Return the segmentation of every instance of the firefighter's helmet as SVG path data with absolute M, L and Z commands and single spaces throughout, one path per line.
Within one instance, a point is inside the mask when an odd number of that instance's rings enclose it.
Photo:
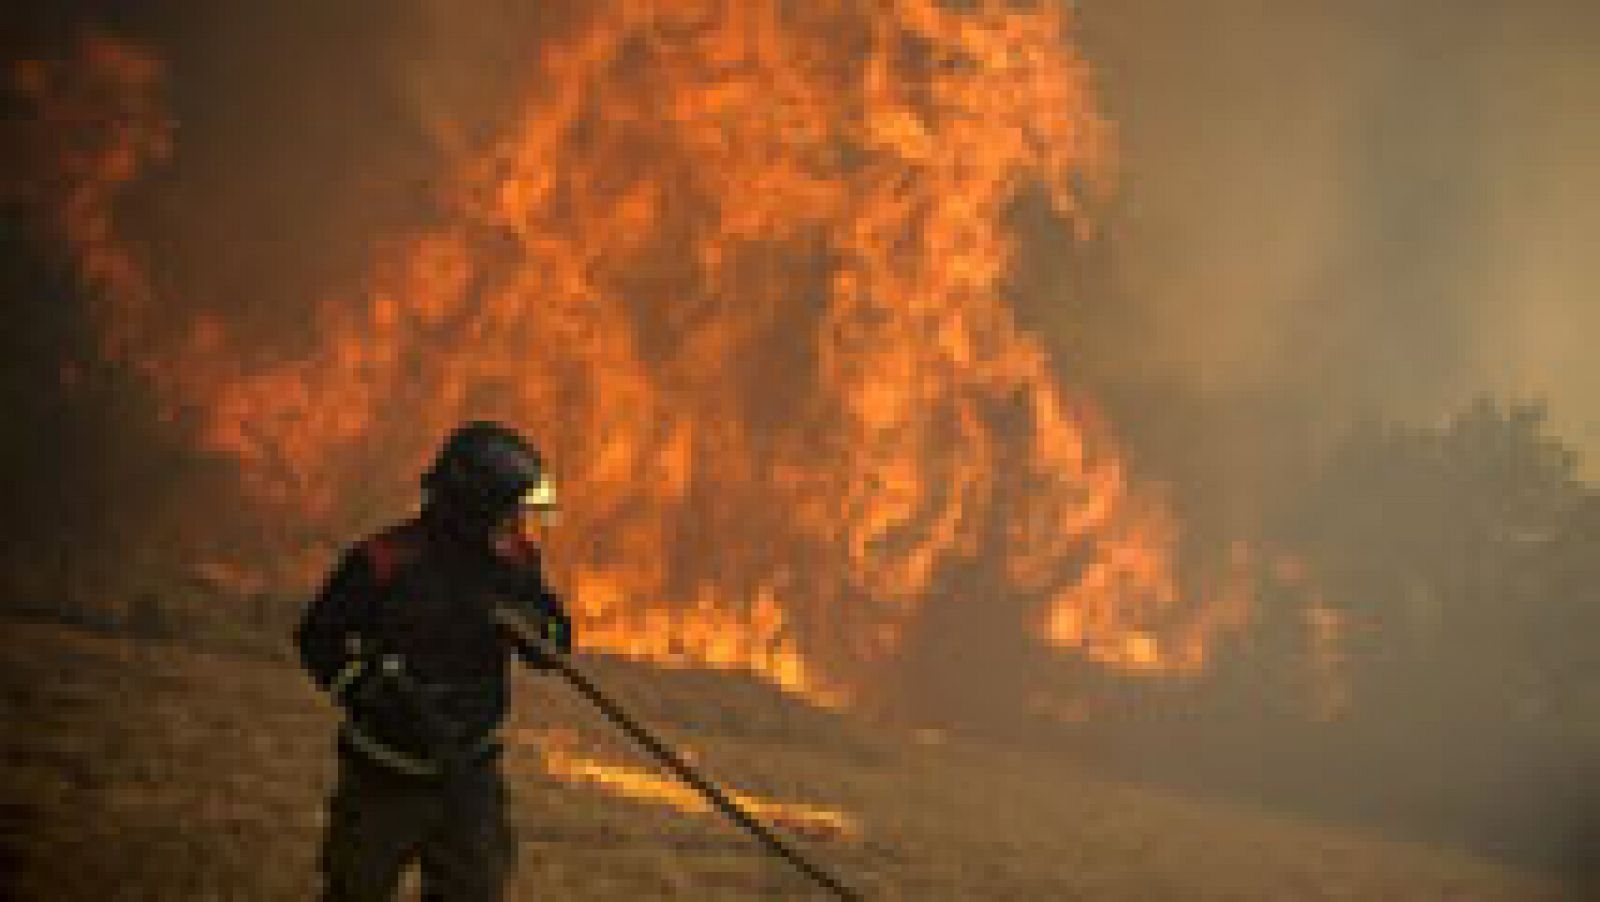
M 501 424 L 479 421 L 460 426 L 448 436 L 433 464 L 423 476 L 422 484 L 430 502 L 486 528 L 513 514 L 529 509 L 552 515 L 558 508 L 555 487 L 537 450 L 517 432 Z

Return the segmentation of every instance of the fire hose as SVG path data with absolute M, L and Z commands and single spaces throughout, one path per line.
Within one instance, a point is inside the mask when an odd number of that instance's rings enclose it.
M 607 696 L 560 651 L 552 647 L 542 634 L 519 613 L 503 605 L 495 605 L 494 618 L 521 642 L 539 651 L 550 669 L 558 673 L 603 714 L 631 738 L 654 756 L 680 779 L 699 792 L 721 812 L 756 838 L 767 850 L 780 857 L 839 899 L 854 902 L 864 897 L 805 857 L 727 795 L 717 785 L 697 771 L 673 749 L 655 737 Z

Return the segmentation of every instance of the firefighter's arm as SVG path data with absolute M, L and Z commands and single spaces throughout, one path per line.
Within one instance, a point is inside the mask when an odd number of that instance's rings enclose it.
M 545 584 L 541 573 L 536 570 L 529 573 L 516 592 L 508 599 L 509 613 L 534 631 L 541 642 L 529 642 L 513 634 L 511 640 L 513 648 L 520 659 L 527 665 L 536 669 L 546 669 L 550 666 L 547 657 L 539 645 L 561 654 L 569 654 L 573 647 L 573 632 L 571 620 L 560 597 Z
M 328 691 L 340 702 L 368 665 L 361 646 L 365 612 L 370 611 L 377 586 L 370 562 L 358 548 L 346 553 L 320 591 L 307 608 L 297 629 L 295 637 L 302 665 L 318 687 Z
M 354 721 L 384 737 L 397 738 L 419 747 L 433 747 L 449 739 L 420 713 L 400 657 L 383 653 L 371 633 L 371 613 L 380 604 L 383 587 L 373 556 L 373 547 L 367 544 L 347 553 L 306 611 L 296 636 L 302 663 L 314 682 Z

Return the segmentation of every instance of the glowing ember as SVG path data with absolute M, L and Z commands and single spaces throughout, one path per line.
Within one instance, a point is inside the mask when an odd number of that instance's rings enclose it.
M 533 743 L 538 749 L 543 770 L 550 776 L 563 781 L 593 785 L 611 794 L 634 801 L 667 806 L 688 813 L 713 815 L 712 806 L 697 791 L 673 777 L 629 766 L 609 763 L 576 752 L 566 743 L 551 740 L 550 736 L 538 736 Z M 757 818 L 795 832 L 820 837 L 855 839 L 861 837 L 861 826 L 856 818 L 839 810 L 800 802 L 780 801 L 728 789 L 728 795 L 738 804 Z
M 386 246 L 362 294 L 314 305 L 283 299 L 308 326 L 276 347 L 224 307 L 191 318 L 166 309 L 115 225 L 115 189 L 165 153 L 167 137 L 156 103 L 160 69 L 149 54 L 96 38 L 76 64 L 19 69 L 16 80 L 45 112 L 64 92 L 49 82 L 74 72 L 113 100 L 103 114 L 122 127 L 68 167 L 58 227 L 105 306 L 106 353 L 142 374 L 200 448 L 236 461 L 262 536 L 325 534 L 359 485 L 383 498 L 404 499 L 434 441 L 463 418 L 496 416 L 535 434 L 560 472 L 571 515 L 550 556 L 572 599 L 584 646 L 668 663 L 746 668 L 817 701 L 840 702 L 900 649 L 905 628 L 956 566 L 991 571 L 994 591 L 1037 600 L 1042 640 L 1115 666 L 1155 672 L 1198 667 L 1211 633 L 1239 619 L 1231 601 L 1181 600 L 1171 556 L 1177 533 L 1164 509 L 1132 493 L 1116 450 L 1084 400 L 1063 389 L 1041 344 L 1019 326 L 1001 291 L 1015 251 L 1005 212 L 1024 191 L 1042 190 L 1062 217 L 1084 230 L 1083 192 L 1106 189 L 1110 131 L 1093 106 L 1090 69 L 1068 40 L 1068 13 L 1048 5 L 821 2 L 599 3 L 568 30 L 529 47 L 530 85 L 495 142 L 462 155 L 439 183 L 447 215 Z M 299 560 L 310 574 L 326 551 L 283 540 L 238 552 L 246 560 Z

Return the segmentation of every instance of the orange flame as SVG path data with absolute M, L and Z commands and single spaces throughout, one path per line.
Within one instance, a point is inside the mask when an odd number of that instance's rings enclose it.
M 590 784 L 621 798 L 669 807 L 691 814 L 714 814 L 709 802 L 695 790 L 677 779 L 639 768 L 607 762 L 581 753 L 554 733 L 533 736 L 530 743 L 537 746 L 542 768 L 547 775 L 566 782 Z M 808 803 L 773 799 L 735 790 L 725 790 L 728 796 L 758 819 L 806 835 L 850 840 L 859 839 L 863 832 L 858 818 L 841 810 Z
M 256 516 L 324 523 L 349 507 L 353 487 L 401 498 L 437 438 L 461 419 L 492 415 L 530 430 L 560 470 L 571 515 L 550 556 L 572 599 L 584 646 L 667 663 L 743 667 L 820 702 L 847 700 L 873 665 L 893 659 L 908 625 L 957 566 L 992 570 L 994 591 L 1038 599 L 1041 641 L 1138 671 L 1196 668 L 1212 632 L 1238 620 L 1229 603 L 1180 599 L 1172 557 L 1177 529 L 1160 503 L 1136 496 L 1106 427 L 1062 385 L 1042 344 L 1020 326 L 1001 289 L 1017 248 L 1005 212 L 1024 191 L 1042 189 L 1063 219 L 1086 231 L 1085 202 L 1110 184 L 1110 128 L 1093 105 L 1092 70 L 1070 42 L 1066 10 L 983 1 L 958 10 L 933 0 L 874 3 L 705 2 L 599 4 L 570 30 L 530 47 L 530 86 L 495 142 L 463 155 L 439 183 L 447 215 L 378 253 L 365 291 L 312 306 L 296 343 L 268 349 L 221 310 L 184 320 L 175 337 L 160 330 L 155 292 L 114 237 L 111 189 L 163 156 L 169 136 L 149 107 L 160 69 L 146 55 L 87 48 L 90 77 L 119 79 L 139 116 L 78 181 L 94 214 L 62 225 L 98 295 L 126 300 L 106 323 L 109 351 L 131 362 L 174 409 L 187 413 L 200 448 L 236 460 Z
M 116 219 L 114 202 L 126 185 L 172 153 L 173 122 L 164 114 L 158 90 L 165 74 L 162 62 L 146 49 L 95 31 L 82 35 L 77 59 L 72 65 L 20 59 L 12 64 L 8 86 L 37 110 L 36 128 L 19 135 L 27 172 L 46 176 L 33 182 L 22 180 L 7 187 L 25 199 L 46 207 L 51 229 L 73 249 L 81 278 L 97 306 L 104 355 L 125 362 L 151 339 L 146 330 L 156 296 L 140 254 L 124 240 L 124 230 Z

